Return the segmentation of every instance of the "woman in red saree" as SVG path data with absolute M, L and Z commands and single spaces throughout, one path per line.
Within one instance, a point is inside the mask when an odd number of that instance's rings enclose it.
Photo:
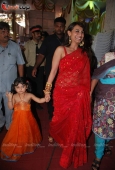
M 67 32 L 67 38 L 72 42 L 67 46 L 61 46 L 56 49 L 53 59 L 52 63 L 52 67 L 44 92 L 46 98 L 50 98 L 51 85 L 57 72 L 59 65 L 59 70 L 55 85 L 53 94 L 54 110 L 52 121 L 50 123 L 50 127 L 49 132 L 51 136 L 63 149 L 60 161 L 60 165 L 64 168 L 66 168 L 70 166 L 73 161 L 74 163 L 74 167 L 82 166 L 83 164 L 87 162 L 87 154 L 86 141 L 89 136 L 91 129 L 92 119 L 91 121 L 90 104 L 90 68 L 89 59 L 86 53 L 83 49 L 79 47 L 80 43 L 83 41 L 84 35 L 84 29 L 82 23 L 74 22 L 68 27 Z

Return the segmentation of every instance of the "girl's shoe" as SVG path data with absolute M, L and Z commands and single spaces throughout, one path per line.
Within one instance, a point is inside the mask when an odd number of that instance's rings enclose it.
M 104 153 L 108 155 L 111 155 L 112 154 L 111 147 L 107 144 L 106 143 Z
M 100 162 L 101 160 L 94 159 L 93 163 L 92 164 L 92 170 L 99 170 L 100 164 Z

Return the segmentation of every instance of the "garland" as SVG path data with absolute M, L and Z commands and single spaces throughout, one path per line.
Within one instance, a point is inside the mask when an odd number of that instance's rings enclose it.
M 50 0 L 32 0 L 32 4 L 34 5 L 37 10 L 49 11 L 54 12 L 55 8 L 55 6 L 54 2 L 53 2 Z

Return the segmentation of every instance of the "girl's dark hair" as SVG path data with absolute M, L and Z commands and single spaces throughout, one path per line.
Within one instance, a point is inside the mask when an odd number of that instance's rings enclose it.
M 70 44 L 69 44 L 69 36 L 68 36 L 68 33 L 67 33 L 68 31 L 72 31 L 74 27 L 77 25 L 80 26 L 81 28 L 83 28 L 84 33 L 85 32 L 85 26 L 84 26 L 84 23 L 81 22 L 73 22 L 73 23 L 71 23 L 68 27 L 65 33 L 65 42 L 64 43 L 65 46 L 70 46 Z M 85 33 L 84 34 L 85 34 Z
M 31 91 L 31 86 L 29 82 L 30 81 L 28 81 L 23 77 L 19 77 L 15 79 L 13 84 L 11 86 L 11 91 L 14 95 L 16 93 L 15 88 L 17 86 L 19 85 L 17 84 L 23 84 L 27 86 L 27 92 L 31 92 L 32 90 Z

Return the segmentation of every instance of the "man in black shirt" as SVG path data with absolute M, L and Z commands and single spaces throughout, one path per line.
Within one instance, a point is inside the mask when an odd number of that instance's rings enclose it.
M 45 39 L 42 44 L 40 48 L 39 55 L 37 57 L 36 62 L 34 68 L 32 72 L 32 74 L 35 78 L 37 70 L 37 69 L 40 64 L 43 60 L 45 57 L 46 59 L 45 71 L 46 75 L 46 82 L 47 80 L 51 70 L 52 63 L 52 59 L 55 51 L 57 47 L 63 44 L 64 42 L 64 33 L 66 21 L 63 17 L 59 17 L 54 20 L 54 34 L 50 35 L 46 38 Z M 51 119 L 53 115 L 53 105 L 52 98 L 48 104 L 48 107 L 49 119 Z M 53 83 L 52 92 L 53 90 L 54 85 Z

